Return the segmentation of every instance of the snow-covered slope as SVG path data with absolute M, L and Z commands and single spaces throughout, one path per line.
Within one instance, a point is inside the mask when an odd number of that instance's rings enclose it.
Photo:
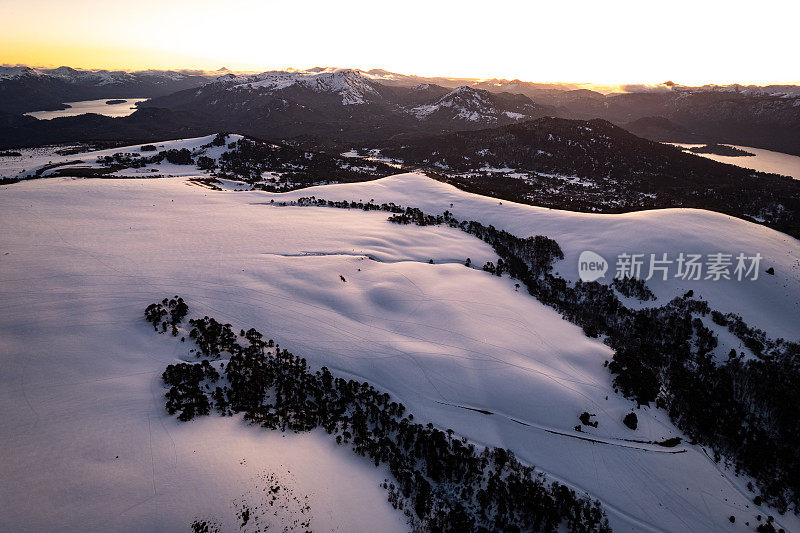
M 185 149 L 190 151 L 194 157 L 203 156 L 218 162 L 221 155 L 228 150 L 227 143 L 234 143 L 244 137 L 237 134 L 228 134 L 225 138 L 226 145 L 218 146 L 211 145 L 216 135 L 165 141 L 152 144 L 156 150 L 149 152 L 141 152 L 142 144 L 99 150 L 81 150 L 82 145 L 68 146 L 49 146 L 19 149 L 20 156 L 7 156 L 0 159 L 0 177 L 25 179 L 50 177 L 56 172 L 90 169 L 100 170 L 108 167 L 98 160 L 106 157 L 133 153 L 140 157 L 146 157 L 160 151 Z M 161 177 L 207 177 L 209 172 L 198 169 L 195 163 L 184 165 L 163 161 L 156 163 L 151 163 L 138 168 L 124 168 L 108 174 L 109 177 L 134 177 L 138 178 Z M 69 152 L 66 156 L 57 152 L 65 150 Z
M 779 232 L 723 214 L 697 209 L 665 209 L 619 214 L 600 214 L 578 213 L 519 204 L 467 193 L 419 174 L 412 173 L 399 175 L 368 183 L 315 187 L 287 193 L 286 198 L 315 196 L 333 200 L 373 199 L 377 202 L 393 202 L 406 206 L 416 206 L 428 213 L 439 214 L 449 209 L 460 221 L 474 219 L 521 236 L 541 234 L 555 239 L 564 251 L 565 259 L 555 265 L 555 270 L 568 280 L 578 280 L 578 257 L 583 250 L 598 252 L 610 263 L 610 270 L 601 281 L 608 283 L 614 275 L 615 259 L 620 253 L 667 254 L 673 258 L 679 253 L 759 253 L 763 256 L 759 279 L 750 283 L 733 280 L 707 281 L 661 280 L 658 275 L 647 282 L 658 298 L 656 305 L 691 290 L 721 310 L 740 313 L 747 322 L 764 330 L 774 337 L 798 340 L 800 336 L 797 318 L 800 314 L 800 241 Z M 763 273 L 769 267 L 775 268 L 775 277 Z
M 153 144 L 156 150 L 149 152 L 141 152 L 142 144 L 99 150 L 80 150 L 81 146 L 49 146 L 21 149 L 18 156 L 8 156 L 0 158 L 0 178 L 9 178 L 28 179 L 36 177 L 50 177 L 54 172 L 66 169 L 103 169 L 107 166 L 98 161 L 105 157 L 126 154 L 134 154 L 139 157 L 146 157 L 159 151 L 187 149 L 196 156 L 202 155 L 216 161 L 227 148 L 223 146 L 210 146 L 216 135 L 158 142 Z M 163 161 L 136 168 L 126 168 L 110 173 L 114 177 L 147 177 L 206 176 L 208 172 L 200 171 L 195 164 L 187 165 L 173 164 L 167 161 Z M 242 139 L 242 135 L 230 134 L 226 136 L 226 143 L 232 143 Z M 57 152 L 65 150 L 69 152 L 65 156 Z
M 355 158 L 339 157 L 290 146 L 249 139 L 237 134 L 220 134 L 200 137 L 90 151 L 86 145 L 37 147 L 4 154 L 0 159 L 0 178 L 11 181 L 65 176 L 72 177 L 136 178 L 191 177 L 212 188 L 259 189 L 274 191 L 291 190 L 306 186 L 372 179 L 389 175 L 396 171 L 396 165 L 385 164 L 375 158 Z
M 165 365 L 186 355 L 187 346 L 169 337 L 156 336 L 140 316 L 146 305 L 167 295 L 181 294 L 196 313 L 259 329 L 317 367 L 327 365 L 338 375 L 363 378 L 404 402 L 420 421 L 432 421 L 480 443 L 507 446 L 522 460 L 601 500 L 616 531 L 748 531 L 755 525 L 755 514 L 775 514 L 755 506 L 745 480 L 711 462 L 701 447 L 683 443 L 671 449 L 627 440 L 658 440 L 679 435 L 662 410 L 638 409 L 639 429 L 631 432 L 620 421 L 635 405 L 614 393 L 605 363 L 611 351 L 502 278 L 462 265 L 467 256 L 476 266 L 496 258 L 487 244 L 453 228 L 390 225 L 384 213 L 318 208 L 280 207 L 270 204 L 312 194 L 329 199 L 392 201 L 434 213 L 448 209 L 461 219 L 474 219 L 523 235 L 545 234 L 557 240 L 567 256 L 555 266 L 566 277 L 575 279 L 577 254 L 588 248 L 609 257 L 618 252 L 739 250 L 760 252 L 777 274 L 751 283 L 650 283 L 660 300 L 691 288 L 723 311 L 736 311 L 774 336 L 797 338 L 796 319 L 800 293 L 799 242 L 763 227 L 701 210 L 669 210 L 620 215 L 582 215 L 514 204 L 472 195 L 413 173 L 365 183 L 328 186 L 281 194 L 206 190 L 185 180 L 34 180 L 0 188 L 0 225 L 15 229 L 0 236 L 0 362 L 0 419 L 4 454 L 0 462 L 0 530 L 38 530 L 56 524 L 68 530 L 182 529 L 198 516 L 231 517 L 233 500 L 258 491 L 258 476 L 266 470 L 289 478 L 296 494 L 309 495 L 316 530 L 391 531 L 403 528 L 378 485 L 386 474 L 318 435 L 286 436 L 243 425 L 239 420 L 214 418 L 182 424 L 164 413 L 159 376 Z M 579 434 L 572 430 L 581 411 L 595 413 L 599 426 Z M 796 516 L 777 517 L 788 531 L 800 529 Z

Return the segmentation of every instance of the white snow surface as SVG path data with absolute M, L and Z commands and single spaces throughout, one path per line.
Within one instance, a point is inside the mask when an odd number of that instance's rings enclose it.
M 0 418 L 3 455 L 0 459 L 0 530 L 172 530 L 186 528 L 194 517 L 230 517 L 232 500 L 257 489 L 255 478 L 264 470 L 291 477 L 295 493 L 309 494 L 314 530 L 401 531 L 405 525 L 378 485 L 387 473 L 332 443 L 325 434 L 286 435 L 243 425 L 239 418 L 209 418 L 181 424 L 164 412 L 160 374 L 166 365 L 185 357 L 189 346 L 154 332 L 141 316 L 145 305 L 175 294 L 185 297 L 193 316 L 208 314 L 242 328 L 255 327 L 317 368 L 326 365 L 337 375 L 365 379 L 407 405 L 417 420 L 451 428 L 480 444 L 507 446 L 522 460 L 601 501 L 617 531 L 747 531 L 756 514 L 776 514 L 754 505 L 745 479 L 711 461 L 701 447 L 683 443 L 672 449 L 623 439 L 657 440 L 680 435 L 662 410 L 639 408 L 639 429 L 631 432 L 620 421 L 635 405 L 614 393 L 605 363 L 611 351 L 504 279 L 462 265 L 467 256 L 478 266 L 497 257 L 485 243 L 453 228 L 390 225 L 384 212 L 269 205 L 303 196 L 396 203 L 491 224 L 522 236 L 544 234 L 557 240 L 567 256 L 555 269 L 575 280 L 577 255 L 586 248 L 610 257 L 619 252 L 740 250 L 761 253 L 777 273 L 752 282 L 649 282 L 660 303 L 691 288 L 721 311 L 735 311 L 771 335 L 798 339 L 800 243 L 791 237 L 735 218 L 699 210 L 673 209 L 618 215 L 580 214 L 527 206 L 469 194 L 418 174 L 404 174 L 364 183 L 324 186 L 286 193 L 211 191 L 181 179 L 143 180 L 32 180 L 0 188 L 0 225 L 13 229 L 0 235 L 0 352 Z M 581 411 L 595 412 L 599 427 L 573 432 Z M 797 516 L 775 516 L 787 531 L 800 530 Z M 489 410 L 489 416 L 455 406 Z

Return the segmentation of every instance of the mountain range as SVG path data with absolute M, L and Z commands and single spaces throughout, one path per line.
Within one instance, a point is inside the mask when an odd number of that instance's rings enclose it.
M 537 104 L 527 96 L 503 92 L 492 92 L 463 85 L 451 90 L 440 85 L 425 83 L 412 86 L 382 84 L 372 76 L 354 69 L 313 69 L 299 72 L 276 71 L 247 76 L 225 75 L 198 89 L 189 89 L 148 101 L 141 106 L 204 114 L 208 121 L 223 130 L 240 130 L 243 126 L 249 134 L 271 137 L 287 137 L 309 134 L 352 140 L 385 138 L 400 134 L 478 129 L 487 125 L 500 125 L 551 114 L 556 110 Z
M 379 70 L 320 68 L 239 74 L 223 69 L 213 73 L 193 71 L 83 71 L 63 67 L 48 70 L 19 67 L 0 68 L 0 144 L 7 147 L 52 142 L 106 139 L 136 142 L 187 134 L 203 135 L 219 131 L 236 131 L 273 140 L 309 136 L 347 142 L 370 142 L 500 126 L 546 116 L 583 120 L 603 118 L 640 136 L 656 141 L 730 143 L 800 155 L 800 88 L 793 86 L 717 86 L 689 87 L 669 82 L 656 86 L 624 86 L 628 92 L 601 93 L 575 84 L 545 84 L 511 80 L 487 80 L 410 76 Z M 149 114 L 105 121 L 76 117 L 35 123 L 18 115 L 34 109 L 63 109 L 63 102 L 85 99 L 149 97 L 139 108 L 150 108 Z

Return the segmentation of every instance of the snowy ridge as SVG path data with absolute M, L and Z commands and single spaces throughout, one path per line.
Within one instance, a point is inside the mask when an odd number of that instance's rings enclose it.
M 24 66 L 0 66 L 0 80 L 7 80 L 18 79 L 26 76 L 35 77 L 52 77 L 69 83 L 104 86 L 135 81 L 141 78 L 158 78 L 166 80 L 177 81 L 193 76 L 202 75 L 215 76 L 220 73 L 207 73 L 203 71 L 190 71 L 156 70 L 152 69 L 139 71 L 128 71 L 120 70 L 112 71 L 101 69 L 77 69 L 65 66 L 49 69 Z
M 42 72 L 27 66 L 0 66 L 0 80 L 8 80 L 20 78 L 26 76 L 38 76 L 42 75 Z

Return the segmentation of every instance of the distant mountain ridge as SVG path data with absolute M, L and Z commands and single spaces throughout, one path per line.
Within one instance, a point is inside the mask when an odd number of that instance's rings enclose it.
M 15 114 L 21 114 L 29 111 L 63 109 L 64 102 L 106 98 L 119 98 L 154 97 L 205 84 L 217 74 L 210 74 L 200 71 L 149 70 L 139 71 L 80 70 L 64 66 L 52 69 L 41 69 L 24 66 L 7 67 L 0 67 L 0 111 Z
M 506 124 L 543 116 L 553 111 L 520 94 L 494 93 L 463 85 L 453 90 L 430 83 L 413 86 L 384 85 L 368 74 L 354 69 L 317 68 L 306 71 L 274 71 L 248 76 L 224 75 L 199 88 L 181 91 L 140 104 L 141 108 L 162 108 L 203 114 L 219 130 L 234 130 L 267 137 L 288 137 L 309 134 L 354 140 L 385 138 L 400 134 L 425 134 Z
M 585 120 L 603 118 L 646 138 L 659 141 L 738 144 L 800 155 L 800 87 L 791 85 L 753 86 L 736 85 L 691 87 L 669 82 L 654 86 L 624 85 L 626 92 L 606 94 L 586 88 L 585 84 L 536 83 L 517 80 L 428 77 L 400 74 L 378 69 L 368 70 L 317 67 L 306 70 L 291 69 L 253 74 L 234 73 L 224 68 L 213 72 L 183 71 L 87 71 L 68 68 L 34 69 L 27 67 L 0 67 L 0 111 L 15 116 L 30 110 L 63 109 L 63 102 L 89 99 L 145 97 L 153 98 L 139 106 L 190 114 L 192 119 L 180 129 L 192 128 L 192 134 L 199 135 L 221 130 L 238 131 L 257 136 L 286 139 L 298 136 L 324 137 L 336 141 L 376 141 L 505 125 L 546 116 Z M 80 140 L 69 137 L 67 130 L 84 131 L 70 121 L 40 125 L 24 124 L 25 132 L 0 132 L 0 138 L 17 138 L 17 143 L 48 142 L 53 139 Z M 126 121 L 115 123 L 121 139 L 133 139 L 126 131 Z M 20 119 L 3 118 L 1 122 L 19 127 Z M 164 136 L 182 135 L 153 125 Z

